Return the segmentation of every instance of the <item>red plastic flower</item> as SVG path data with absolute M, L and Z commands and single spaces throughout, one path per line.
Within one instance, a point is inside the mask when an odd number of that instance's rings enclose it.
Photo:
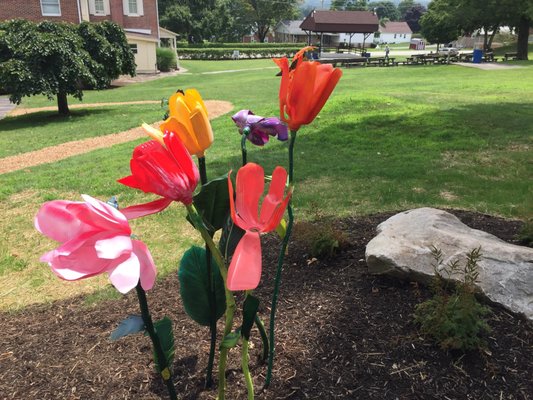
M 139 189 L 148 193 L 155 193 L 163 198 L 153 202 L 125 208 L 121 211 L 130 219 L 146 215 L 160 211 L 168 206 L 173 201 L 178 201 L 187 205 L 192 203 L 193 193 L 198 183 L 199 173 L 197 168 L 186 148 L 174 132 L 168 132 L 163 137 L 164 145 L 154 140 L 141 144 L 135 148 L 130 163 L 131 175 L 117 181 L 129 187 Z
M 62 201 L 62 200 L 47 202 L 41 208 L 35 218 L 35 228 L 48 237 L 61 243 L 59 247 L 43 255 L 40 260 L 48 263 L 54 273 L 61 278 L 69 281 L 82 279 L 108 272 L 112 284 L 122 293 L 126 293 L 140 283 L 144 290 L 152 289 L 156 276 L 156 269 L 149 251 L 145 244 L 138 240 L 131 239 L 131 229 L 125 216 L 113 207 L 89 196 L 83 195 L 84 202 Z
M 291 130 L 295 131 L 299 129 L 301 125 L 305 125 L 311 123 L 318 114 L 328 99 L 339 80 L 342 75 L 342 71 L 338 68 L 333 68 L 332 64 L 321 64 L 317 62 L 304 61 L 304 52 L 313 48 L 308 46 L 297 53 L 290 68 L 287 57 L 273 60 L 281 69 L 282 76 L 279 94 L 280 108 L 280 117 L 282 121 L 286 122 Z
M 231 216 L 235 224 L 246 231 L 236 248 L 228 272 L 227 286 L 230 291 L 255 289 L 259 284 L 262 268 L 260 234 L 272 231 L 279 225 L 291 196 L 291 190 L 284 196 L 287 178 L 287 173 L 285 169 L 279 166 L 275 168 L 267 196 L 263 200 L 260 213 L 258 213 L 260 197 L 264 194 L 264 171 L 262 167 L 254 163 L 249 163 L 238 170 L 236 181 L 236 197 L 234 201 L 234 190 L 230 177 L 228 177 Z

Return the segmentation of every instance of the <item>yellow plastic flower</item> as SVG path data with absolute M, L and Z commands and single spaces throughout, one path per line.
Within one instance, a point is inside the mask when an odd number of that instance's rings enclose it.
M 177 92 L 169 98 L 169 118 L 160 125 L 159 130 L 143 123 L 143 127 L 150 137 L 162 143 L 163 141 L 163 135 L 167 132 L 174 132 L 184 144 L 190 154 L 199 157 L 204 157 L 205 150 L 210 147 L 213 141 L 213 132 L 209 121 L 206 107 L 198 91 L 194 89 L 189 89 L 184 92 L 180 91 Z

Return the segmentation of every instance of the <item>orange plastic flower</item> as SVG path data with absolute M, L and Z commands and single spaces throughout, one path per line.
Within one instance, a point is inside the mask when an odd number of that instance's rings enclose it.
M 199 157 L 203 157 L 206 149 L 210 147 L 213 141 L 213 132 L 209 121 L 206 107 L 199 93 L 194 89 L 189 89 L 184 92 L 178 91 L 169 98 L 169 117 L 160 125 L 159 129 L 154 128 L 146 124 L 142 124 L 145 131 L 154 139 L 163 144 L 163 135 L 168 132 L 174 132 L 184 144 L 190 154 Z
M 304 53 L 312 49 L 312 47 L 307 47 L 297 52 L 290 67 L 287 57 L 273 60 L 281 69 L 282 76 L 279 94 L 280 106 L 280 119 L 288 124 L 289 128 L 293 131 L 298 130 L 301 125 L 305 125 L 311 123 L 318 114 L 328 99 L 339 80 L 342 75 L 342 71 L 338 68 L 333 68 L 332 64 L 321 64 L 318 62 L 304 61 Z

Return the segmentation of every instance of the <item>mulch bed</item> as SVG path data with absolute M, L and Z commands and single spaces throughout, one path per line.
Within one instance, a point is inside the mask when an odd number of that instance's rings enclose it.
M 430 297 L 429 291 L 421 286 L 368 275 L 364 259 L 365 244 L 375 235 L 375 226 L 392 214 L 343 219 L 340 223 L 351 243 L 330 259 L 312 261 L 296 237 L 291 245 L 284 272 L 278 311 L 276 361 L 272 384 L 268 390 L 261 392 L 266 366 L 258 361 L 261 345 L 256 330 L 252 331 L 251 370 L 260 399 L 533 399 L 533 328 L 522 319 L 494 306 L 488 322 L 493 331 L 486 337 L 488 349 L 463 354 L 443 351 L 421 335 L 411 317 L 416 305 Z M 30 308 L 19 314 L 0 314 L 0 399 L 166 399 L 166 390 L 154 372 L 149 339 L 139 334 L 111 342 L 108 336 L 126 315 L 139 313 L 134 291 L 118 300 L 110 300 L 89 307 L 79 298 Z M 171 275 L 158 283 L 147 296 L 154 320 L 168 315 L 173 321 L 177 349 L 174 364 L 175 383 L 180 399 L 214 399 L 217 392 L 203 388 L 204 372 L 207 363 L 208 329 L 197 325 L 186 316 L 180 303 L 177 277 Z M 522 223 L 470 212 L 454 211 L 468 226 L 489 232 L 512 243 Z M 259 313 L 268 322 L 267 304 L 271 295 L 278 239 L 268 236 L 263 239 L 264 273 L 261 286 L 255 293 L 263 302 Z M 240 352 L 235 348 L 230 354 L 227 399 L 245 399 L 246 395 L 239 364 Z

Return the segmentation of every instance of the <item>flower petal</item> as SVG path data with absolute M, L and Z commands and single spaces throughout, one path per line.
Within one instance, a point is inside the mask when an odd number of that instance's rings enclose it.
M 283 167 L 277 166 L 273 172 L 272 179 L 267 196 L 263 200 L 260 215 L 260 224 L 264 226 L 269 224 L 277 207 L 279 207 L 283 200 L 283 193 L 284 195 L 287 179 L 287 171 Z M 279 224 L 279 220 L 275 225 Z
M 153 286 L 155 282 L 157 271 L 153 260 L 150 252 L 146 245 L 142 242 L 137 240 L 132 240 L 133 246 L 133 253 L 138 257 L 140 264 L 140 281 L 141 285 L 144 290 L 150 290 Z
M 129 254 L 132 250 L 132 239 L 128 236 L 115 236 L 113 237 L 100 240 L 95 242 L 95 247 L 96 253 L 99 258 L 110 259 L 116 259 L 125 254 Z
M 83 203 L 68 201 L 58 200 L 44 203 L 39 210 L 34 220 L 34 225 L 37 230 L 48 237 L 59 242 L 64 242 L 68 241 L 77 235 L 86 228 L 82 222 L 76 217 L 69 206 L 75 205 L 77 207 L 86 207 Z
M 238 214 L 242 219 L 246 223 L 247 227 L 238 225 L 243 229 L 251 229 L 258 226 L 259 220 L 258 214 L 259 208 L 259 200 L 263 193 L 264 189 L 264 170 L 260 165 L 253 163 L 249 163 L 239 169 L 236 180 L 236 209 Z
M 161 211 L 168 207 L 172 202 L 173 200 L 165 198 L 162 198 L 157 200 L 150 202 L 142 204 L 131 206 L 121 209 L 121 211 L 126 217 L 129 220 L 138 218 L 153 214 Z
M 113 267 L 109 273 L 109 279 L 118 291 L 124 294 L 131 290 L 138 284 L 140 276 L 140 262 L 135 253 L 131 253 L 130 257 Z
M 261 250 L 261 246 L 259 233 L 247 231 L 237 246 L 228 271 L 227 286 L 230 291 L 245 290 L 251 290 L 256 288 L 260 282 L 262 267 Z

